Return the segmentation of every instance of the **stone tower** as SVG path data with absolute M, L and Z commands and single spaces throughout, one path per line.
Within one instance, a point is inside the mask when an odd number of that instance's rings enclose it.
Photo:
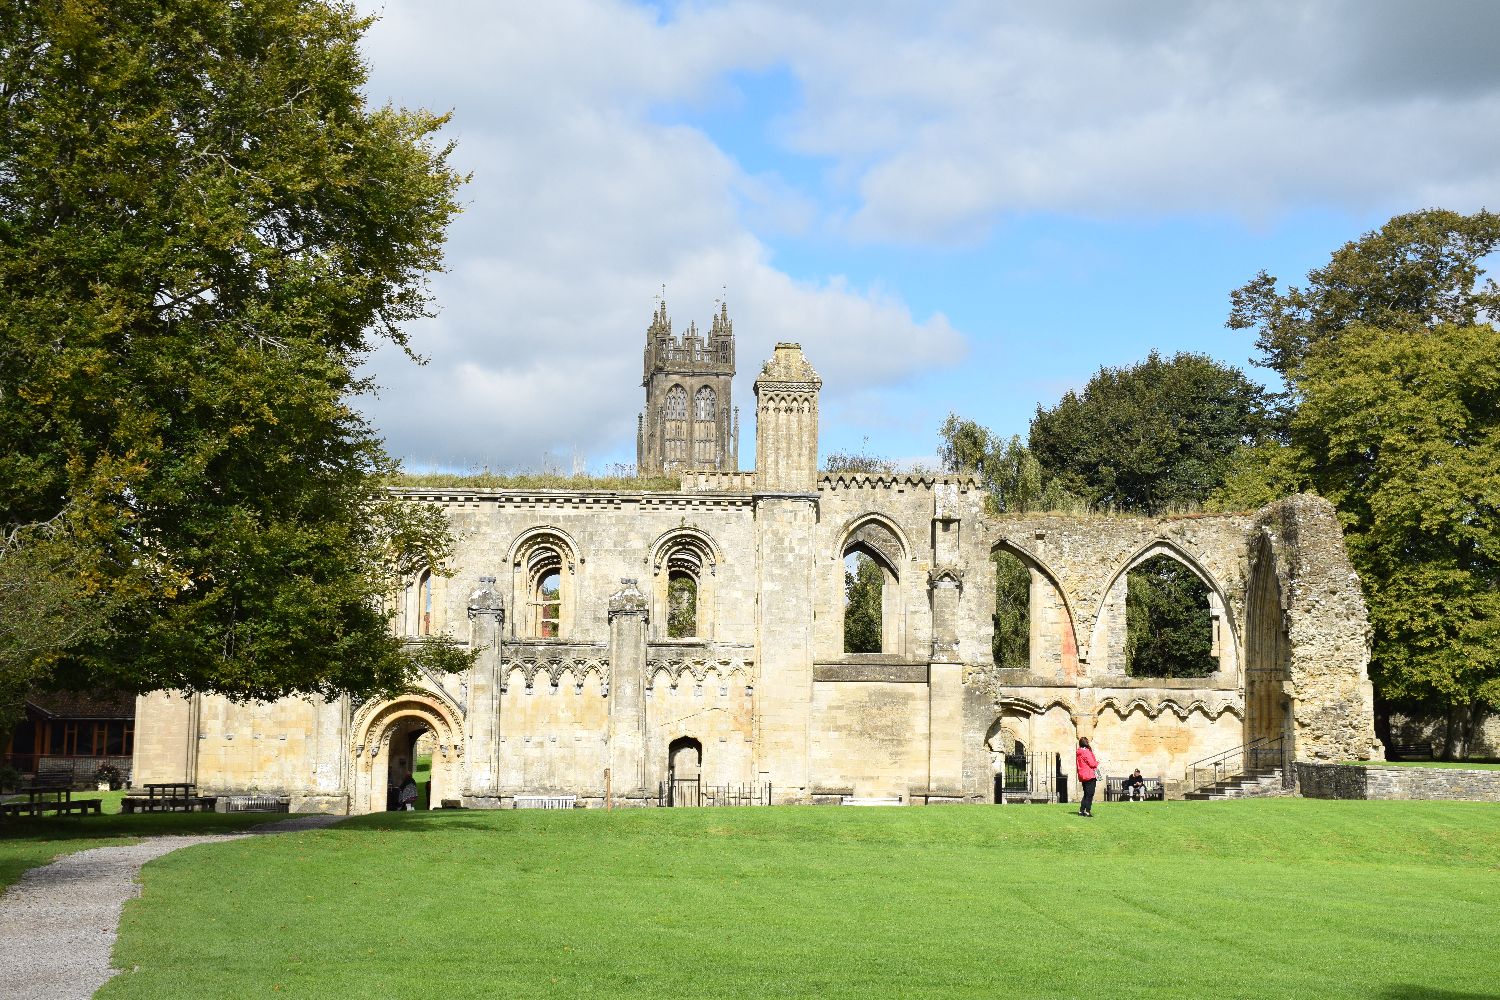
M 821 380 L 796 343 L 778 343 L 771 359 L 767 361 L 754 386 L 757 403 L 757 451 L 756 470 L 758 491 L 816 493 L 818 473 L 818 402 Z
M 674 335 L 664 299 L 655 311 L 647 332 L 644 356 L 645 411 L 638 417 L 637 470 L 643 476 L 690 469 L 732 472 L 738 469 L 738 410 L 732 406 L 732 379 L 735 372 L 735 343 L 726 305 L 721 303 L 705 342 L 692 323 L 679 341 Z

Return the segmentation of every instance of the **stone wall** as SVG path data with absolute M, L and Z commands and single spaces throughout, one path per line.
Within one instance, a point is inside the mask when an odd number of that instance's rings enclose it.
M 1296 766 L 1298 786 L 1301 795 L 1308 798 L 1370 800 L 1444 800 L 1479 802 L 1500 802 L 1500 770 L 1467 770 L 1461 769 L 1298 762 Z

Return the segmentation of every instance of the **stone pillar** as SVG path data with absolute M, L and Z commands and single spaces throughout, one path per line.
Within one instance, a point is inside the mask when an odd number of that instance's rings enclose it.
M 469 671 L 467 704 L 469 745 L 466 749 L 466 759 L 472 763 L 467 770 L 468 787 L 461 789 L 461 795 L 499 796 L 500 671 L 501 667 L 500 644 L 505 616 L 503 603 L 495 588 L 496 577 L 480 577 L 480 587 L 471 593 L 467 609 L 470 626 L 470 650 L 477 655 Z
M 818 403 L 821 379 L 805 358 L 797 344 L 779 343 L 754 385 L 757 407 L 756 492 L 811 493 L 817 489 Z
M 756 768 L 762 780 L 770 780 L 776 801 L 805 801 L 809 792 L 809 730 L 812 698 L 813 616 L 816 568 L 819 562 L 815 544 L 818 517 L 817 470 L 819 377 L 796 344 L 779 343 L 754 385 L 757 407 L 757 435 L 755 505 L 758 610 L 757 621 L 758 654 Z
M 809 732 L 812 696 L 813 654 L 812 615 L 816 554 L 813 550 L 818 509 L 816 496 L 785 496 L 756 498 L 758 595 L 757 638 L 758 649 L 756 771 L 773 785 L 773 796 L 777 802 L 805 801 L 809 791 Z
M 959 658 L 958 621 L 963 571 L 951 566 L 938 566 L 928 575 L 932 599 L 934 636 L 929 674 L 929 793 L 945 796 L 962 796 L 964 715 L 963 710 L 963 668 Z
M 609 755 L 613 799 L 646 797 L 645 718 L 644 686 L 647 666 L 647 628 L 649 621 L 649 598 L 638 589 L 636 579 L 624 579 L 622 589 L 611 595 L 607 606 L 610 633 L 609 728 Z

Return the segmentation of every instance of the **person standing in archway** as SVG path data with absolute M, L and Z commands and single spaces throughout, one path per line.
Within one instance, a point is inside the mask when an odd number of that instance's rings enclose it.
M 1092 817 L 1092 808 L 1097 782 L 1098 763 L 1087 737 L 1080 737 L 1076 756 L 1077 773 L 1083 789 L 1083 796 L 1079 812 L 1079 816 Z

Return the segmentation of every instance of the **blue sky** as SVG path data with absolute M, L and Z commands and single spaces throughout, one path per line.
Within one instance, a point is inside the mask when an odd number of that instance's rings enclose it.
M 1151 352 L 1197 351 L 1247 368 L 1252 338 L 1224 328 L 1229 292 L 1262 268 L 1295 282 L 1336 248 L 1399 212 L 1434 205 L 1469 211 L 1493 205 L 1500 166 L 1500 67 L 1481 40 L 1500 37 L 1500 3 L 1357 0 L 1325 3 L 821 4 L 742 2 L 656 6 L 597 0 L 527 5 L 387 0 L 367 40 L 371 99 L 452 111 L 457 166 L 474 173 L 450 246 L 449 271 L 433 282 L 443 315 L 412 330 L 430 364 L 417 369 L 387 350 L 371 359 L 383 391 L 366 409 L 410 468 L 602 467 L 633 461 L 642 336 L 661 284 L 677 327 L 706 322 L 725 288 L 738 337 L 744 456 L 753 455 L 752 378 L 776 340 L 799 340 L 824 379 L 822 451 L 868 448 L 897 460 L 932 456 L 941 419 L 951 409 L 1005 434 L 1025 434 L 1030 416 L 1104 366 L 1129 365 Z

